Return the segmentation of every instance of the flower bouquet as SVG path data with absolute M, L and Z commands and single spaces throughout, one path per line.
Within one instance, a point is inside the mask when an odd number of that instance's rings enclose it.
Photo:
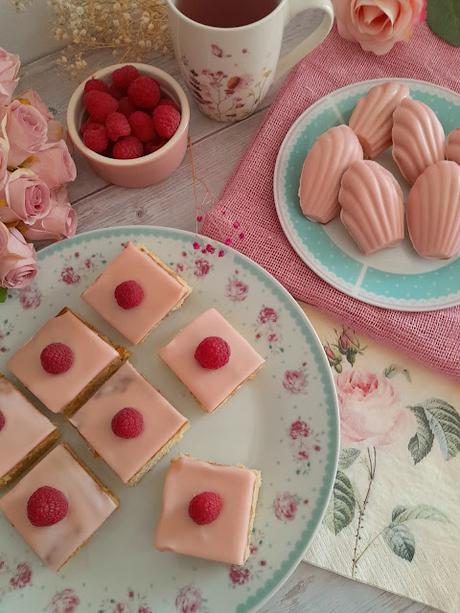
M 19 57 L 0 48 L 0 302 L 5 301 L 7 288 L 22 288 L 31 283 L 37 272 L 35 247 L 28 241 L 41 240 L 58 240 L 76 234 L 76 214 L 69 202 L 65 184 L 76 179 L 76 168 L 65 142 L 63 128 L 44 103 L 37 92 L 29 90 L 17 97 L 12 97 L 18 82 L 17 76 L 20 65 Z

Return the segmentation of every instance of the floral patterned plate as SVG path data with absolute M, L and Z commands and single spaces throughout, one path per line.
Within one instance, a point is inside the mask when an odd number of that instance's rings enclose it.
M 121 507 L 96 534 L 89 544 L 56 575 L 46 569 L 4 519 L 0 516 L 0 611 L 15 613 L 27 611 L 55 613 L 91 612 L 118 613 L 205 613 L 246 612 L 258 607 L 281 585 L 302 558 L 324 513 L 335 474 L 338 450 L 338 412 L 333 382 L 323 349 L 309 321 L 294 300 L 268 273 L 246 258 L 221 245 L 201 245 L 196 235 L 166 228 L 130 227 L 94 231 L 51 246 L 39 253 L 40 270 L 37 283 L 23 291 L 11 294 L 0 312 L 0 370 L 4 370 L 7 357 L 44 322 L 67 304 L 115 340 L 123 342 L 78 296 L 128 240 L 144 243 L 184 276 L 193 287 L 193 293 L 182 309 L 168 317 L 143 345 L 133 351 L 133 363 L 163 394 L 191 420 L 191 428 L 175 451 L 225 463 L 242 463 L 262 470 L 263 479 L 249 559 L 244 567 L 230 566 L 156 551 L 153 547 L 153 528 L 158 517 L 163 480 L 170 458 L 166 458 L 134 488 L 124 488 L 102 461 L 93 458 L 62 417 L 55 417 L 65 440 L 69 441 L 103 481 L 120 497 Z M 186 323 L 211 305 L 216 306 L 268 360 L 263 370 L 214 415 L 203 414 L 183 386 L 157 357 L 157 350 Z
M 338 218 L 325 225 L 314 223 L 306 219 L 301 212 L 297 193 L 303 161 L 312 145 L 319 135 L 331 127 L 347 122 L 358 100 L 374 86 L 388 79 L 381 79 L 357 83 L 338 90 L 319 100 L 300 116 L 290 129 L 279 151 L 274 178 L 274 194 L 279 219 L 287 238 L 302 260 L 323 279 L 341 291 L 364 302 L 385 308 L 409 311 L 427 311 L 460 304 L 460 257 L 449 260 L 426 260 L 419 257 L 412 247 L 408 237 L 398 245 L 369 256 L 362 255 Z M 429 105 L 436 113 L 447 133 L 460 124 L 460 95 L 429 83 L 406 79 L 391 79 L 406 83 L 410 89 L 411 96 Z M 408 187 L 392 159 L 391 150 L 387 150 L 377 160 L 396 176 L 407 196 Z

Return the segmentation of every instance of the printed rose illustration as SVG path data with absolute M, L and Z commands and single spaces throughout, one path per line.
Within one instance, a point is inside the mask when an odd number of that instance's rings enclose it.
M 310 433 L 310 426 L 304 421 L 299 419 L 291 424 L 289 432 L 290 437 L 295 440 L 301 438 L 308 437 Z
M 204 612 L 203 606 L 205 602 L 201 590 L 192 585 L 182 587 L 176 598 L 175 603 L 176 608 L 179 613 L 195 613 Z
M 297 370 L 287 370 L 284 375 L 283 382 L 283 387 L 289 392 L 293 394 L 303 394 L 307 386 L 308 381 L 306 373 L 304 368 Z
M 251 576 L 249 568 L 232 565 L 229 570 L 229 576 L 231 581 L 233 585 L 243 585 L 249 581 Z
M 211 266 L 207 259 L 201 258 L 200 258 L 195 261 L 195 266 L 194 275 L 197 277 L 203 277 L 207 275 L 211 269 Z
M 48 606 L 49 613 L 74 613 L 79 605 L 80 603 L 80 599 L 71 588 L 67 588 L 62 591 L 55 594 Z
M 41 303 L 41 294 L 39 289 L 35 285 L 31 285 L 19 290 L 19 300 L 22 308 L 26 310 L 31 309 L 35 309 L 39 307 Z
M 280 520 L 284 522 L 288 522 L 294 520 L 296 515 L 298 504 L 298 497 L 288 492 L 286 492 L 277 495 L 273 503 L 273 509 L 276 517 Z
M 24 562 L 17 565 L 16 570 L 16 574 L 10 578 L 10 586 L 14 589 L 21 589 L 28 585 L 31 581 L 32 577 L 32 572 L 29 565 Z
M 249 289 L 248 285 L 239 279 L 239 278 L 235 276 L 229 280 L 226 286 L 226 296 L 231 300 L 235 302 L 241 302 L 245 300 L 247 296 Z
M 269 307 L 263 307 L 260 311 L 258 317 L 258 322 L 262 325 L 269 323 L 276 323 L 278 320 L 278 313 L 273 308 Z

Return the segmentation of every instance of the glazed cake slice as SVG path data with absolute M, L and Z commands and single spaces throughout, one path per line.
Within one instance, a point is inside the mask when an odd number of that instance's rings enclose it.
M 131 343 L 135 345 L 139 343 L 171 312 L 179 308 L 192 291 L 185 281 L 155 255 L 143 246 L 137 246 L 130 243 L 115 259 L 110 262 L 96 280 L 82 294 L 82 298 L 93 308 L 113 327 Z
M 159 355 L 195 397 L 204 411 L 211 413 L 226 400 L 245 382 L 254 376 L 264 363 L 264 360 L 218 311 L 212 308 L 204 312 L 182 330 L 164 347 L 159 351 Z
M 189 425 L 187 419 L 183 416 L 129 363 L 125 363 L 70 420 L 94 452 L 104 460 L 126 485 L 135 485 L 141 478 L 155 464 L 178 442 Z
M 261 483 L 261 472 L 241 466 L 228 466 L 199 460 L 183 455 L 173 460 L 165 479 L 161 514 L 156 529 L 154 546 L 161 551 L 169 551 L 231 564 L 244 565 L 249 555 L 250 538 L 255 517 L 258 494 Z
M 48 450 L 58 437 L 58 432 L 55 426 L 31 404 L 19 390 L 5 377 L 0 372 L 0 489 L 6 485 L 22 473 L 37 459 Z
M 81 462 L 70 448 L 65 445 L 58 445 L 43 459 L 12 489 L 0 501 L 0 509 L 8 520 L 31 548 L 51 570 L 57 571 L 82 548 L 118 506 L 118 500 Z
M 69 309 L 65 308 L 55 317 L 46 322 L 38 332 L 23 346 L 15 352 L 8 362 L 8 368 L 51 412 L 70 415 L 85 402 L 88 397 L 129 357 L 129 353 L 122 347 L 113 344 Z

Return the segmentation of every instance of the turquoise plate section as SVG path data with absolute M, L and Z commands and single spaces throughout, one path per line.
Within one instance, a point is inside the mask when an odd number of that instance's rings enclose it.
M 6 362 L 14 351 L 66 305 L 114 341 L 124 343 L 121 337 L 79 298 L 81 293 L 102 271 L 106 263 L 118 254 L 128 241 L 146 245 L 189 282 L 194 290 L 181 309 L 169 315 L 139 347 L 130 347 L 132 363 L 163 395 L 189 419 L 191 427 L 170 455 L 159 462 L 136 487 L 125 487 L 100 458 L 93 457 L 82 440 L 62 416 L 51 415 L 64 439 L 120 499 L 120 509 L 104 524 L 85 547 L 56 574 L 46 569 L 4 517 L 0 516 L 0 611 L 7 613 L 114 613 L 246 613 L 260 607 L 282 584 L 302 559 L 326 508 L 335 475 L 339 445 L 338 411 L 333 378 L 321 344 L 306 316 L 289 294 L 264 269 L 227 247 L 214 243 L 211 247 L 196 249 L 197 235 L 170 229 L 136 226 L 93 231 L 50 246 L 39 253 L 39 273 L 35 284 L 24 290 L 10 294 L 0 313 L 0 370 L 6 372 Z M 169 460 L 180 453 L 225 464 L 241 464 L 262 470 L 262 482 L 248 561 L 241 567 L 156 551 L 153 546 L 154 527 L 159 516 L 163 483 Z M 216 307 L 267 360 L 262 370 L 211 416 L 202 412 L 183 385 L 158 357 L 158 350 L 191 320 L 210 307 Z
M 338 218 L 325 226 L 308 221 L 301 212 L 298 196 L 298 189 L 303 162 L 314 141 L 327 129 L 347 122 L 359 98 L 367 94 L 370 88 L 385 81 L 385 79 L 357 83 L 336 91 L 320 100 L 303 113 L 290 129 L 279 151 L 274 178 L 274 193 L 277 212 L 284 231 L 292 246 L 305 263 L 327 282 L 343 292 L 364 302 L 385 308 L 409 311 L 428 311 L 460 304 L 460 257 L 447 261 L 422 259 L 414 251 L 407 236 L 402 243 L 392 248 L 370 256 L 361 255 Z M 405 79 L 394 79 L 407 84 L 413 97 L 427 104 L 435 111 L 447 133 L 460 125 L 460 95 L 429 83 Z M 409 188 L 393 161 L 390 149 L 377 160 L 390 170 L 401 183 L 406 196 Z

